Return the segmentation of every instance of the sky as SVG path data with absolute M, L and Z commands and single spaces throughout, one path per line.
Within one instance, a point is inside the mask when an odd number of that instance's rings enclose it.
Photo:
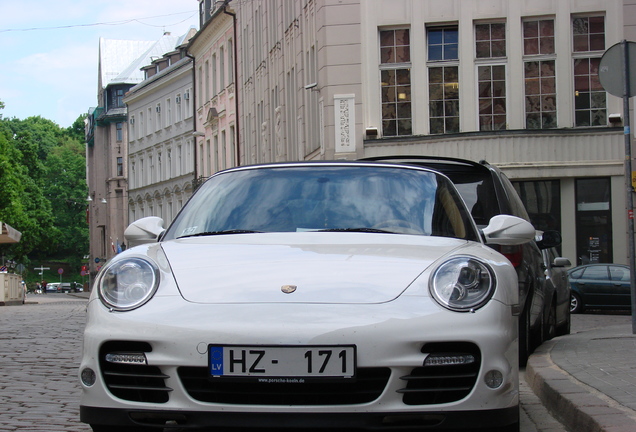
M 25 119 L 32 116 L 39 116 L 53 121 L 63 128 L 69 127 L 80 115 L 88 112 L 89 108 L 97 106 L 97 76 L 99 38 L 128 40 L 155 41 L 161 38 L 164 32 L 169 32 L 174 36 L 182 36 L 192 27 L 198 28 L 198 0 L 0 0 L 0 99 L 6 107 L 0 111 L 3 118 Z

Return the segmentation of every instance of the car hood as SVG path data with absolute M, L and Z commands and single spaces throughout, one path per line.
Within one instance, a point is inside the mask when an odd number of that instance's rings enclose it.
M 164 242 L 162 246 L 182 296 L 189 301 L 199 303 L 377 303 L 389 301 L 397 297 L 425 270 L 437 259 L 469 243 L 459 239 L 403 235 L 356 233 L 313 233 L 238 234 L 191 238 Z

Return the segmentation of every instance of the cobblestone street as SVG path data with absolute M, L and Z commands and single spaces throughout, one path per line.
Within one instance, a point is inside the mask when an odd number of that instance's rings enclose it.
M 77 377 L 82 341 L 81 337 L 84 325 L 86 300 L 62 294 L 30 295 L 27 301 L 40 303 L 0 308 L 0 400 L 0 431 L 11 431 L 22 430 L 32 432 L 88 432 L 91 428 L 79 422 L 79 409 L 80 385 Z

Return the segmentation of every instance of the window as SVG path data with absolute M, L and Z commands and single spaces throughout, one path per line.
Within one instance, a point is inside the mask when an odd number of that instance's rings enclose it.
M 605 42 L 604 17 L 600 16 L 595 17 L 579 17 L 573 19 L 573 51 L 576 52 L 601 51 L 605 51 Z
M 224 48 L 221 46 L 219 50 L 219 83 L 220 91 L 222 91 L 225 87 L 225 55 Z
M 555 60 L 538 60 L 534 61 L 524 62 L 525 96 L 526 122 L 526 128 L 531 129 L 536 129 L 553 128 L 557 126 L 556 105 L 556 85 Z
M 382 115 L 382 128 L 384 136 L 412 135 L 410 55 L 410 34 L 409 29 L 397 29 L 380 31 L 380 44 Z
M 124 175 L 123 172 L 123 158 L 121 157 L 117 157 L 117 175 L 118 177 L 122 177 Z
M 211 60 L 212 63 L 211 67 L 212 69 L 211 74 L 211 78 L 212 90 L 211 97 L 215 97 L 216 96 L 218 92 L 217 85 L 217 55 L 213 53 Z
M 597 266 L 593 267 L 585 268 L 584 275 L 586 279 L 597 280 L 608 280 L 608 272 L 606 266 Z
M 117 89 L 116 92 L 116 101 L 115 103 L 116 107 L 125 107 L 125 105 L 123 101 L 124 94 L 124 90 L 122 89 Z
M 204 98 L 203 103 L 204 104 L 208 102 L 210 98 L 210 70 L 209 63 L 207 60 L 205 63 L 205 94 Z
M 446 67 L 429 67 L 429 102 L 430 134 L 438 134 L 459 132 L 459 91 L 458 66 L 448 66 Z
M 550 19 L 526 21 L 523 24 L 524 55 L 550 55 L 555 53 L 554 30 L 554 20 Z
M 524 21 L 523 26 L 524 55 L 525 59 L 524 70 L 525 113 L 527 129 L 544 129 L 557 127 L 556 84 L 556 78 L 554 36 L 554 20 L 550 19 Z
M 147 114 L 146 123 L 147 126 L 146 135 L 150 135 L 153 132 L 152 127 L 152 109 L 150 106 L 147 110 Z
M 476 46 L 476 58 L 485 58 L 506 57 L 505 23 L 493 23 L 491 24 L 478 24 L 475 26 Z
M 155 109 L 156 113 L 155 121 L 156 119 L 155 131 L 158 131 L 163 127 L 161 117 L 162 115 L 161 104 L 157 104 Z
M 458 60 L 458 31 L 457 27 L 450 27 L 448 28 L 429 28 L 427 32 L 428 36 L 428 61 Z
M 611 182 L 610 177 L 598 178 L 590 178 L 575 179 L 576 211 L 575 221 L 576 236 L 577 264 L 600 263 L 613 263 L 612 219 Z
M 234 82 L 234 55 L 233 40 L 229 38 L 227 46 L 227 52 L 228 60 L 227 58 L 228 70 L 228 74 L 227 72 L 228 79 L 228 83 L 231 84 Z
M 538 180 L 536 181 L 517 181 L 513 182 L 514 188 L 521 199 L 529 215 L 531 222 L 537 230 L 543 231 L 554 230 L 561 231 L 561 205 L 560 180 Z
M 600 58 L 587 58 L 583 59 L 574 59 L 574 66 L 575 98 L 575 126 L 605 126 L 607 117 L 606 112 L 606 95 L 605 91 L 601 85 L 598 76 L 598 71 Z
M 429 100 L 429 125 L 431 134 L 455 133 L 460 131 L 459 114 L 459 69 L 458 64 L 458 27 L 432 27 L 427 29 L 427 42 L 429 66 L 428 70 Z
M 479 126 L 481 131 L 500 130 L 506 129 L 506 92 L 505 69 L 505 65 L 493 65 L 491 66 L 478 66 L 478 73 L 479 109 Z
M 116 122 L 116 141 L 119 142 L 123 141 L 123 123 L 121 122 Z
M 486 23 L 475 25 L 475 51 L 478 62 L 477 70 L 479 115 L 479 130 L 484 131 L 502 130 L 506 128 L 507 121 L 506 114 L 506 66 L 502 62 L 506 55 L 506 44 L 505 23 Z
M 181 94 L 177 94 L 175 98 L 175 103 L 176 101 L 175 108 L 175 121 L 179 123 L 182 119 L 182 98 Z
M 172 103 L 171 99 L 167 98 L 165 103 L 166 109 L 165 118 L 165 122 L 164 126 L 167 127 L 171 126 L 172 122 Z
M 605 126 L 607 122 L 607 108 L 606 93 L 600 83 L 598 76 L 599 63 L 605 49 L 604 16 L 596 17 L 575 17 L 572 22 L 574 60 L 574 92 L 575 126 Z

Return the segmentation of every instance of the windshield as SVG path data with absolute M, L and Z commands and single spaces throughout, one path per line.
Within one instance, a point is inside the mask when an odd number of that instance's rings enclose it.
M 318 164 L 310 165 L 268 166 L 226 171 L 213 176 L 201 186 L 177 217 L 164 236 L 163 240 L 201 235 L 214 235 L 228 233 L 330 231 L 365 231 L 452 237 L 477 240 L 478 236 L 461 200 L 449 180 L 436 173 L 416 169 L 382 166 L 358 166 Z

